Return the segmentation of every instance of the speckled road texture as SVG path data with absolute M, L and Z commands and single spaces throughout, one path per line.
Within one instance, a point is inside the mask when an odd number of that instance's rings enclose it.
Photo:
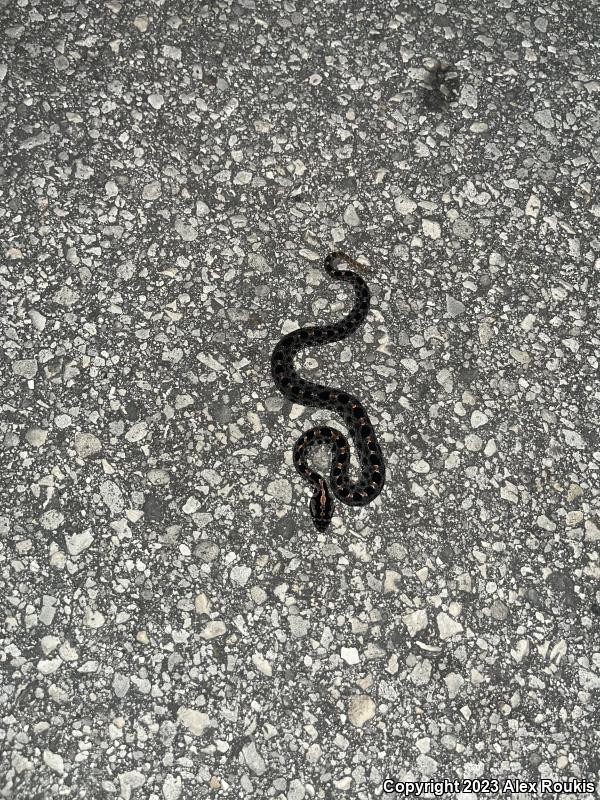
M 297 2 L 2 0 L 0 7 L 2 386 L 0 565 L 0 797 L 21 800 L 60 798 L 155 800 L 256 797 L 289 800 L 382 797 L 383 779 L 580 778 L 599 781 L 600 572 L 598 360 L 600 24 L 586 3 L 505 0 L 467 3 L 328 0 Z M 346 342 L 314 349 L 298 361 L 300 373 L 361 396 L 382 444 L 389 474 L 383 493 L 367 508 L 339 508 L 326 535 L 315 531 L 308 513 L 309 489 L 290 463 L 294 439 L 316 423 L 342 423 L 286 402 L 272 383 L 268 361 L 275 342 L 298 325 L 334 323 L 348 310 L 350 297 L 323 277 L 322 258 L 337 249 L 371 265 L 372 310 L 364 327 Z

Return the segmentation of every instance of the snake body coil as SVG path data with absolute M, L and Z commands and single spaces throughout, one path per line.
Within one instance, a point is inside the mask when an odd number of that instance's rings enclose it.
M 349 476 L 350 460 L 350 447 L 347 439 L 339 430 L 326 426 L 310 429 L 295 442 L 292 459 L 297 470 L 315 488 L 310 503 L 310 511 L 316 528 L 321 531 L 327 528 L 332 518 L 334 506 L 331 491 L 340 502 L 350 506 L 368 505 L 381 491 L 385 480 L 385 467 L 382 453 L 366 410 L 358 398 L 348 393 L 304 380 L 296 372 L 293 362 L 294 356 L 303 348 L 339 341 L 351 335 L 364 321 L 370 308 L 370 292 L 364 280 L 352 270 L 338 269 L 336 265 L 342 261 L 358 269 L 359 264 L 344 253 L 334 252 L 327 256 L 324 263 L 325 270 L 333 279 L 350 284 L 355 292 L 354 306 L 348 315 L 335 325 L 304 327 L 285 335 L 273 350 L 271 364 L 273 380 L 284 396 L 295 403 L 329 410 L 341 416 L 351 434 L 357 452 L 360 468 L 359 481 L 352 481 Z M 332 462 L 329 483 L 318 473 L 309 467 L 306 458 L 311 446 L 322 443 L 329 444 L 332 452 Z

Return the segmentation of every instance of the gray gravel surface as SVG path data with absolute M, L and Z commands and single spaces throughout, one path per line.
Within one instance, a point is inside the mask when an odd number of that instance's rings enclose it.
M 383 779 L 497 778 L 600 780 L 598 746 L 600 671 L 598 357 L 600 24 L 585 3 L 555 2 L 264 2 L 1 0 L 0 7 L 2 385 L 0 559 L 0 796 L 22 800 L 62 797 L 165 800 L 252 797 L 285 800 L 381 797 Z M 350 340 L 309 352 L 299 366 L 306 375 L 359 394 L 369 410 L 387 459 L 388 484 L 374 503 L 361 509 L 339 507 L 329 532 L 318 534 L 309 520 L 307 488 L 290 463 L 293 439 L 325 416 L 285 402 L 270 380 L 269 353 L 282 334 L 302 324 L 340 319 L 351 298 L 323 278 L 322 258 L 336 248 L 369 263 L 373 304 L 367 324 Z

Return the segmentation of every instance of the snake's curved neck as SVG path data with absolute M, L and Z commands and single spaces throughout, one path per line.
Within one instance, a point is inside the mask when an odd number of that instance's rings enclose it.
M 355 300 L 352 308 L 348 314 L 336 323 L 330 325 L 316 326 L 308 326 L 295 330 L 283 337 L 275 348 L 274 355 L 278 351 L 285 352 L 290 355 L 295 354 L 304 347 L 331 343 L 345 339 L 357 330 L 365 320 L 370 308 L 370 293 L 366 282 L 357 274 L 349 270 L 327 269 L 328 273 L 336 280 L 349 284 L 354 288 Z

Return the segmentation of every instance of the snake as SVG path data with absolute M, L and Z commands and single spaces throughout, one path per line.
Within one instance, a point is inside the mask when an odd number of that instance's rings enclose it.
M 309 508 L 315 528 L 322 533 L 331 523 L 335 506 L 333 497 L 348 506 L 364 506 L 371 502 L 380 494 L 385 482 L 385 461 L 372 424 L 365 408 L 359 398 L 347 392 L 306 380 L 299 375 L 294 366 L 294 358 L 301 350 L 346 339 L 364 323 L 370 309 L 370 292 L 367 284 L 355 270 L 365 271 L 367 267 L 341 251 L 334 251 L 324 258 L 324 272 L 334 280 L 350 285 L 354 291 L 354 304 L 349 313 L 335 324 L 302 327 L 288 333 L 276 344 L 271 357 L 271 371 L 273 380 L 279 391 L 293 403 L 334 412 L 341 417 L 352 438 L 359 463 L 358 481 L 350 477 L 350 443 L 341 431 L 329 426 L 313 427 L 298 438 L 293 447 L 293 463 L 297 471 L 313 487 Z M 307 458 L 311 449 L 322 444 L 329 446 L 331 453 L 331 468 L 328 480 L 309 466 Z M 340 261 L 354 269 L 340 268 Z

